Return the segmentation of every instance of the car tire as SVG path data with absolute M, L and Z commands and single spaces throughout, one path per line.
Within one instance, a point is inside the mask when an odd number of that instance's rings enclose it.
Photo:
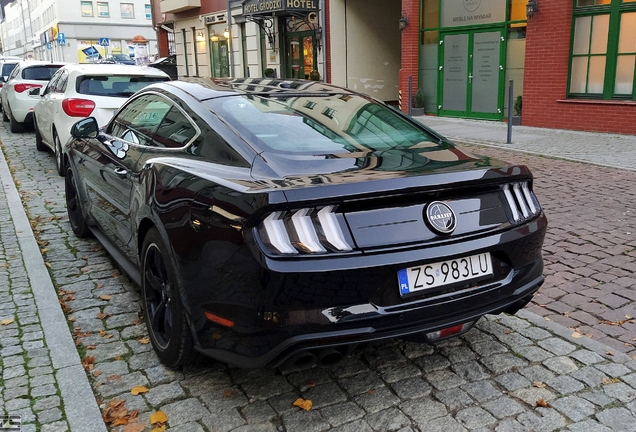
M 169 256 L 168 249 L 161 238 L 157 229 L 153 227 L 148 232 L 144 239 L 141 256 L 142 260 L 142 284 L 141 289 L 144 314 L 149 335 L 155 351 L 161 362 L 165 365 L 172 368 L 190 363 L 195 355 L 193 338 L 189 327 L 180 295 L 181 289 L 179 285 L 173 263 Z
M 65 184 L 66 206 L 70 224 L 72 229 L 76 236 L 82 238 L 91 236 L 91 232 L 84 216 L 77 184 L 74 173 L 71 167 L 69 165 L 66 169 Z
M 36 118 L 34 116 L 34 125 L 35 139 L 36 149 L 39 151 L 44 151 L 48 150 L 48 148 L 43 142 L 42 137 L 39 131 Z
M 62 147 L 60 140 L 56 131 L 54 131 L 53 137 L 55 149 L 54 150 L 54 154 L 56 166 L 57 171 L 60 176 L 65 176 Z
M 10 131 L 13 133 L 22 133 L 24 130 L 24 123 L 19 123 L 11 113 L 10 120 Z

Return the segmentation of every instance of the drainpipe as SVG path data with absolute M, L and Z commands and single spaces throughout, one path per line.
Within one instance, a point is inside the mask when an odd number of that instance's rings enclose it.
M 322 9 L 319 14 L 320 17 L 319 24 L 321 28 L 321 38 L 320 45 L 322 48 L 323 63 L 322 68 L 323 72 L 322 73 L 322 80 L 326 82 L 327 80 L 327 62 L 329 61 L 327 58 L 327 49 L 325 45 L 326 43 L 326 34 L 325 30 L 326 18 L 325 14 L 326 12 L 325 4 L 325 0 L 320 2 Z
M 229 35 L 228 42 L 229 57 L 231 76 L 234 77 L 236 76 L 234 67 L 233 52 L 233 46 L 232 41 L 233 37 L 232 24 L 232 19 L 231 6 L 230 4 L 231 0 L 227 0 L 227 22 Z

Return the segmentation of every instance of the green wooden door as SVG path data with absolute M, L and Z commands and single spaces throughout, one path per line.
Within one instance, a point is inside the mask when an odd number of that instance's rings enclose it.
M 286 62 L 285 67 L 288 78 L 292 78 L 309 79 L 309 75 L 311 71 L 316 69 L 316 55 L 314 33 L 313 31 L 304 32 L 288 33 L 286 36 Z
M 441 35 L 440 52 L 438 111 L 440 116 L 446 116 L 501 120 L 503 116 L 504 88 L 505 73 L 504 69 L 505 59 L 505 41 L 503 29 L 482 29 L 467 31 L 446 33 Z
M 229 77 L 229 63 L 228 42 L 226 39 L 210 40 L 210 59 L 213 78 Z

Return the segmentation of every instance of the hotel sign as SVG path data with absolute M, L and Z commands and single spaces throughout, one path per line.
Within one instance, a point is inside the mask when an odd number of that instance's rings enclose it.
M 243 5 L 243 15 L 250 15 L 267 14 L 288 11 L 301 12 L 308 12 L 317 11 L 318 7 L 318 0 L 246 0 Z
M 441 23 L 442 27 L 447 27 L 470 26 L 482 24 L 498 23 L 506 21 L 506 0 L 443 0 L 441 11 Z

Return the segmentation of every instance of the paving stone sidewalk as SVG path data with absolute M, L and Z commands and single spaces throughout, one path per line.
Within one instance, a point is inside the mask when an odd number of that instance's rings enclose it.
M 489 316 L 464 336 L 433 346 L 397 341 L 367 345 L 330 370 L 316 368 L 300 372 L 265 369 L 247 372 L 205 359 L 178 372 L 163 368 L 146 342 L 145 326 L 139 320 L 139 295 L 137 289 L 115 266 L 96 241 L 74 238 L 64 212 L 63 180 L 55 174 L 52 154 L 36 152 L 32 133 L 11 134 L 0 125 L 0 140 L 32 223 L 59 298 L 68 314 L 78 352 L 90 371 L 78 370 L 76 380 L 89 380 L 97 402 L 104 409 L 115 398 L 122 399 L 130 412 L 137 410 L 137 422 L 150 431 L 150 416 L 159 409 L 167 414 L 170 431 L 397 431 L 404 432 L 485 430 L 506 431 L 636 431 L 636 362 L 629 356 L 592 338 L 571 336 L 575 331 L 530 311 L 521 311 L 517 317 Z M 27 352 L 20 337 L 26 333 L 18 311 L 23 293 L 0 285 L 0 297 L 13 305 L 12 316 L 16 322 L 0 327 L 1 372 L 4 380 L 0 403 L 7 414 L 13 397 L 7 397 L 5 348 L 18 345 Z M 4 217 L 0 226 L 3 247 L 0 257 L 0 278 L 11 275 L 10 270 L 27 272 L 34 260 L 23 258 L 16 247 L 7 254 L 4 235 L 11 236 L 11 225 Z M 90 400 L 70 402 L 60 390 L 58 409 L 66 417 L 68 411 Z M 70 421 L 47 430 L 94 431 Z M 306 412 L 292 404 L 299 397 L 313 401 L 313 408 Z M 546 172 L 564 167 L 534 158 L 529 165 L 546 164 Z M 552 245 L 571 233 L 558 230 L 548 236 Z M 43 327 L 42 345 L 52 351 L 54 343 Z M 32 388 L 44 385 L 24 367 Z M 150 391 L 133 396 L 131 388 L 145 385 Z M 23 395 L 33 412 L 37 395 Z M 547 260 L 549 273 L 556 262 Z M 74 379 L 57 380 L 59 386 Z M 53 366 L 51 374 L 55 379 L 58 369 Z M 123 432 L 123 426 L 108 427 Z M 523 157 L 508 153 L 511 158 Z

